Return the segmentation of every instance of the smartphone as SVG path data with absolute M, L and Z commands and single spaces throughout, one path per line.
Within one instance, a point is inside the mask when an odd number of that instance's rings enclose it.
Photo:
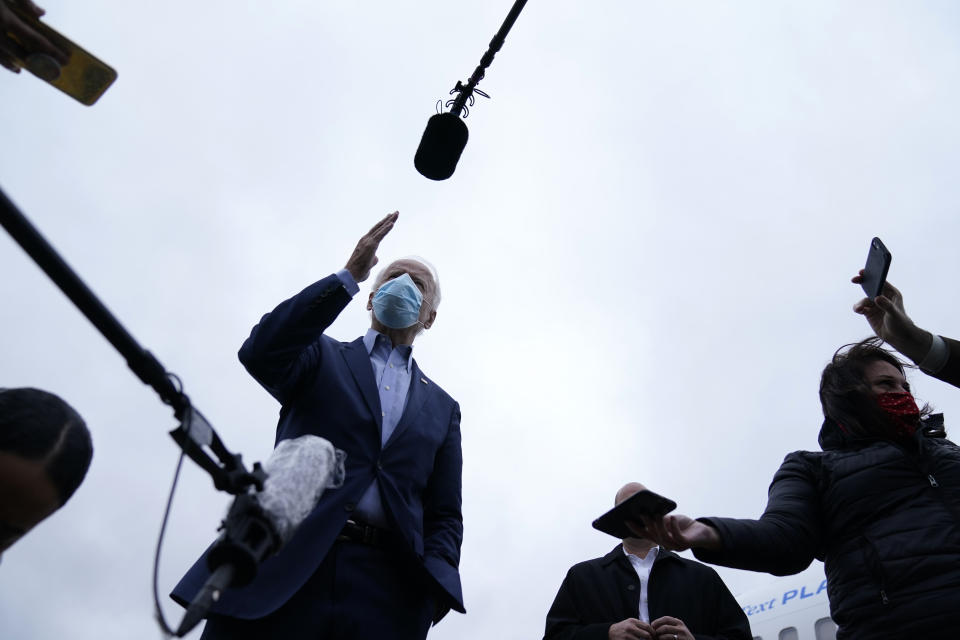
M 112 68 L 31 14 L 18 8 L 14 5 L 12 9 L 16 12 L 18 17 L 58 47 L 69 54 L 69 61 L 65 64 L 61 65 L 50 56 L 42 53 L 29 53 L 22 49 L 22 44 L 10 33 L 0 33 L 0 37 L 4 37 L 13 42 L 22 53 L 16 56 L 15 62 L 35 75 L 85 105 L 93 105 L 117 78 L 117 72 Z
M 657 517 L 662 516 L 677 508 L 676 502 L 648 490 L 642 490 L 619 504 L 592 522 L 593 528 L 618 538 L 634 537 L 636 535 L 626 526 L 626 521 L 630 520 L 639 523 L 643 522 L 641 516 Z
M 872 300 L 882 293 L 892 258 L 891 254 L 879 238 L 875 236 L 871 242 L 862 278 L 861 285 L 868 298 Z

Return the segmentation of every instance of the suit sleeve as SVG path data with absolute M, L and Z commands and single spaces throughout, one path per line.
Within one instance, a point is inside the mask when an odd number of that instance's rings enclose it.
M 748 619 L 742 608 L 731 593 L 717 573 L 710 568 L 711 596 L 717 607 L 714 627 L 716 631 L 713 635 L 694 633 L 695 640 L 749 640 L 753 638 Z
M 572 568 L 567 574 L 562 583 L 551 607 L 547 614 L 544 640 L 607 640 L 611 623 L 589 623 L 585 622 L 579 610 L 578 602 L 584 602 L 578 591 L 579 581 Z
M 767 507 L 759 519 L 705 518 L 700 519 L 715 528 L 719 534 L 723 548 L 715 551 L 695 549 L 694 554 L 700 561 L 746 570 L 766 572 L 776 575 L 790 575 L 803 570 L 810 564 L 821 548 L 822 526 L 816 479 L 810 462 L 797 452 L 788 455 L 774 477 L 769 490 Z
M 433 469 L 424 494 L 424 563 L 437 570 L 433 574 L 455 574 L 459 565 L 463 530 L 461 504 L 462 470 L 462 458 L 459 405 L 454 402 L 451 412 L 449 425 L 446 436 L 435 456 Z M 455 608 L 462 612 L 461 594 L 451 594 L 457 602 Z
M 928 374 L 934 377 L 954 386 L 960 387 L 960 342 L 952 339 L 941 336 L 949 349 L 949 355 L 946 363 L 940 371 Z
M 321 350 L 319 344 L 322 335 L 352 298 L 336 274 L 331 275 L 309 286 L 296 295 L 280 304 L 272 311 L 263 316 L 239 350 L 239 359 L 251 375 L 278 400 L 284 404 L 294 392 L 306 373 L 319 366 Z

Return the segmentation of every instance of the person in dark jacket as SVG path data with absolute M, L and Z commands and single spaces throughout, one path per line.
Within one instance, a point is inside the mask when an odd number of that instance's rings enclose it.
M 880 297 L 858 301 L 853 310 L 865 315 L 877 336 L 839 350 L 821 374 L 820 398 L 825 418 L 818 438 L 823 452 L 798 451 L 787 455 L 770 486 L 767 507 L 759 520 L 704 518 L 696 520 L 674 514 L 649 522 L 640 530 L 670 549 L 693 548 L 697 558 L 711 563 L 780 575 L 801 572 L 815 557 L 824 561 L 832 616 L 838 627 L 837 638 L 954 638 L 960 629 L 960 448 L 945 438 L 942 415 L 930 416 L 928 408 L 918 409 L 904 375 L 904 363 L 879 345 L 885 341 L 918 364 L 924 372 L 960 387 L 960 343 L 919 329 L 905 313 L 901 293 L 888 283 Z
M 705 639 L 749 640 L 751 636 L 748 620 L 742 609 L 713 569 L 655 546 L 651 540 L 630 536 L 605 556 L 577 564 L 569 570 L 547 615 L 544 640 L 682 640 Z M 645 487 L 637 483 L 630 483 L 621 488 L 616 497 L 617 505 Z
M 91 462 L 93 450 L 90 433 L 82 417 L 59 396 L 43 390 L 32 388 L 0 388 L 0 555 L 30 530 L 65 504 L 83 481 Z

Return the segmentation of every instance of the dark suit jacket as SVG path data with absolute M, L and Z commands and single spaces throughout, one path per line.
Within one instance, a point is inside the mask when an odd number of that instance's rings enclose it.
M 610 625 L 626 619 L 639 617 L 640 579 L 619 545 L 605 556 L 577 564 L 569 570 L 547 615 L 545 640 L 607 640 Z M 648 608 L 651 621 L 664 616 L 671 616 L 682 620 L 697 639 L 751 640 L 751 633 L 747 617 L 718 575 L 712 568 L 660 549 L 651 571 L 648 587 Z
M 346 475 L 343 487 L 327 490 L 287 545 L 262 565 L 254 582 L 244 588 L 227 590 L 211 612 L 241 618 L 261 618 L 283 605 L 317 569 L 367 487 L 377 478 L 386 512 L 410 553 L 415 555 L 438 586 L 436 594 L 444 613 L 448 607 L 464 612 L 458 565 L 462 537 L 460 412 L 458 404 L 420 371 L 414 360 L 406 409 L 390 439 L 381 447 L 381 410 L 372 367 L 361 338 L 346 344 L 321 335 L 351 299 L 335 274 L 313 284 L 263 317 L 239 351 L 239 357 L 248 370 L 282 405 L 276 437 L 277 441 L 307 434 L 319 435 L 346 453 Z M 190 602 L 209 575 L 203 555 L 171 593 L 175 601 Z
M 946 337 L 941 336 L 947 345 L 950 354 L 946 363 L 940 372 L 931 375 L 954 386 L 960 386 L 960 342 Z

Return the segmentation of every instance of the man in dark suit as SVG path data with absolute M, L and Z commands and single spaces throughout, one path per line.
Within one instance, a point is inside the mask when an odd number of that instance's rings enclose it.
M 655 546 L 652 541 L 638 537 L 626 538 L 606 556 L 577 564 L 569 570 L 547 615 L 544 640 L 702 640 L 711 638 L 731 640 L 751 640 L 751 633 L 746 615 L 713 569 Z M 640 483 L 629 483 L 619 490 L 615 499 L 618 504 L 644 488 Z
M 441 293 L 434 269 L 418 259 L 401 259 L 387 266 L 377 277 L 366 307 L 372 311 L 372 326 L 366 335 L 350 343 L 337 342 L 323 333 L 350 301 L 377 262 L 376 249 L 399 217 L 395 211 L 376 224 L 359 242 L 343 270 L 314 283 L 263 317 L 239 351 L 240 359 L 252 375 L 281 403 L 277 441 L 309 434 L 321 435 L 346 453 L 346 477 L 342 487 L 326 492 L 286 547 L 262 565 L 252 585 L 226 591 L 211 611 L 203 639 L 269 638 L 418 639 L 451 608 L 464 613 L 458 566 L 462 535 L 460 413 L 458 404 L 422 372 L 411 354 L 414 337 L 434 324 Z M 172 593 L 177 602 L 189 602 L 209 575 L 201 557 Z

